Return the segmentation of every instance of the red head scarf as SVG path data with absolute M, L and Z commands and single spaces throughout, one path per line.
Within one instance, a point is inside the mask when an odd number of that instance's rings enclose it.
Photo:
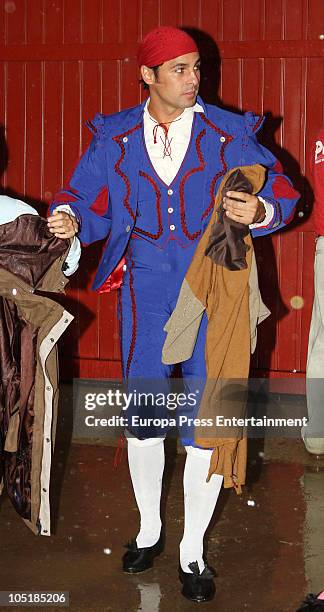
M 149 32 L 144 38 L 139 47 L 137 57 L 139 68 L 143 65 L 150 67 L 156 66 L 182 55 L 193 52 L 198 52 L 197 46 L 194 40 L 185 32 L 179 28 L 168 26 L 161 26 Z

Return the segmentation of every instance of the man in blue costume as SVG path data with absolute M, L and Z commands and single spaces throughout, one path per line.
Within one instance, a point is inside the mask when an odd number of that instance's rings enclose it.
M 109 116 L 97 114 L 90 125 L 95 136 L 75 170 L 68 186 L 58 194 L 52 209 L 57 208 L 49 219 L 49 227 L 57 236 L 70 237 L 76 233 L 84 244 L 107 238 L 93 288 L 118 286 L 117 275 L 125 271 L 120 291 L 122 358 L 125 379 L 144 377 L 164 380 L 170 376 L 172 368 L 162 363 L 162 348 L 165 338 L 164 326 L 175 306 L 181 284 L 201 236 L 207 226 L 213 209 L 215 196 L 222 177 L 234 166 L 261 164 L 268 169 L 267 181 L 258 196 L 229 191 L 223 203 L 228 217 L 249 226 L 254 237 L 264 235 L 282 227 L 292 218 L 298 196 L 273 155 L 258 143 L 256 134 L 263 121 L 249 112 L 241 116 L 204 103 L 198 95 L 200 76 L 200 58 L 195 42 L 188 34 L 177 28 L 164 26 L 151 31 L 139 46 L 138 59 L 142 79 L 149 89 L 149 99 L 140 105 Z M 203 559 L 203 538 L 213 513 L 222 484 L 223 476 L 215 474 L 206 482 L 211 450 L 196 447 L 189 439 L 184 441 L 187 454 L 184 475 L 185 526 L 180 548 L 180 574 L 183 595 L 194 601 L 212 600 L 215 590 L 211 572 Z M 140 515 L 140 530 L 123 559 L 123 571 L 137 573 L 151 567 L 155 556 L 162 550 L 160 503 L 164 462 L 164 437 L 148 437 L 134 433 L 127 437 L 130 474 Z M 203 317 L 192 358 L 182 363 L 182 375 L 187 380 L 206 377 L 205 350 L 206 317 Z M 100 216 L 94 211 L 98 199 L 107 196 L 107 209 Z

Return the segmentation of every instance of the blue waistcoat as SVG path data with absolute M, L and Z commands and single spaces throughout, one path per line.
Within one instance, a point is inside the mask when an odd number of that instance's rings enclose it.
M 195 112 L 192 128 L 190 141 L 182 163 L 172 182 L 168 185 L 159 177 L 152 164 L 143 138 L 142 156 L 139 167 L 139 176 L 138 199 L 135 226 L 132 234 L 149 242 L 161 249 L 165 249 L 170 241 L 175 241 L 184 249 L 192 246 L 193 242 L 196 243 L 201 235 L 204 211 L 202 194 L 209 191 L 206 183 L 208 179 L 207 174 L 204 170 L 206 163 L 206 132 Z

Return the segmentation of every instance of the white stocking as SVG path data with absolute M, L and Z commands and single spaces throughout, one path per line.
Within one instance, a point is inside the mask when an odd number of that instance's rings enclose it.
M 164 438 L 151 438 L 144 440 L 139 440 L 134 437 L 128 437 L 128 459 L 131 478 L 135 496 L 140 515 L 140 531 L 136 539 L 138 548 L 149 547 L 155 544 L 159 538 L 161 529 L 160 504 L 162 485 L 162 480 L 165 460 L 164 451 Z
M 197 561 L 201 573 L 204 569 L 203 552 L 203 541 L 205 532 L 209 524 L 215 508 L 222 484 L 223 476 L 215 474 L 212 475 L 209 482 L 206 482 L 212 450 L 189 447 L 185 446 L 187 453 L 183 479 L 184 489 L 184 512 L 185 516 L 183 537 L 180 546 L 180 563 L 183 571 L 187 573 L 191 571 L 187 564 Z

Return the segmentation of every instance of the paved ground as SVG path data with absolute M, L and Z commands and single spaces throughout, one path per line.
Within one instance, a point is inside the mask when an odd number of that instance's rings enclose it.
M 165 551 L 156 561 L 153 569 L 141 575 L 131 576 L 122 573 L 120 561 L 124 543 L 137 533 L 138 517 L 129 477 L 125 450 L 117 470 L 112 466 L 116 448 L 92 444 L 69 444 L 69 419 L 61 419 L 57 445 L 54 459 L 52 485 L 52 509 L 55 534 L 48 538 L 34 536 L 16 515 L 7 498 L 2 499 L 0 510 L 0 538 L 1 546 L 0 569 L 0 590 L 61 590 L 70 592 L 70 611 L 169 612 L 169 608 L 181 612 L 197 609 L 197 604 L 190 603 L 181 596 L 177 577 L 178 549 L 183 527 L 182 475 L 185 456 L 175 453 L 174 442 L 168 447 L 163 506 L 167 538 Z M 250 445 L 249 481 L 241 498 L 228 491 L 223 492 L 207 537 L 208 562 L 217 570 L 215 602 L 201 606 L 220 612 L 294 612 L 306 593 L 324 588 L 324 460 L 309 456 L 298 440 L 274 440 L 265 444 L 259 440 Z M 248 500 L 253 500 L 255 505 L 247 505 Z

